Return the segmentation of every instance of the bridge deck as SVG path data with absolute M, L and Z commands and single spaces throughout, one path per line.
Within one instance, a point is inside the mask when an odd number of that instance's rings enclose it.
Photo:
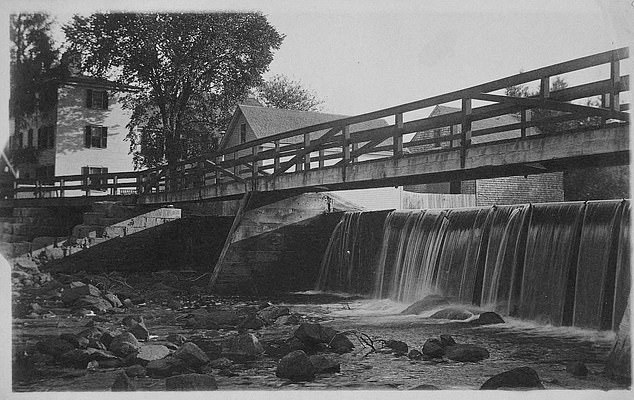
M 96 193 L 115 196 L 125 193 L 138 195 L 137 203 L 151 204 L 238 197 L 248 191 L 311 191 L 348 189 L 495 177 L 557 171 L 580 166 L 625 164 L 629 162 L 629 105 L 621 102 L 620 94 L 629 90 L 629 75 L 620 75 L 620 61 L 629 57 L 629 48 L 622 48 L 537 69 L 457 91 L 368 113 L 284 132 L 245 143 L 166 167 L 134 172 L 97 175 L 56 177 L 47 181 L 16 180 L 11 197 L 69 197 L 82 195 L 90 197 Z M 607 64 L 609 73 L 605 78 L 554 91 L 550 91 L 550 81 L 553 76 Z M 536 81 L 540 83 L 540 93 L 529 98 L 517 98 L 500 95 L 511 85 L 529 84 Z M 384 127 L 351 132 L 350 127 L 359 123 L 388 117 L 394 122 Z M 435 106 L 460 104 L 460 111 L 424 118 L 417 117 Z M 481 128 L 477 122 L 512 114 L 505 123 Z M 423 139 L 406 141 L 407 137 L 419 132 L 434 133 Z M 597 96 L 601 98 L 600 105 L 586 105 Z

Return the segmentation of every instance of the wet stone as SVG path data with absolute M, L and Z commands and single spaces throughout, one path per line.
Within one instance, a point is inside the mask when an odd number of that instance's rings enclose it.
M 271 305 L 257 312 L 257 316 L 267 323 L 267 324 L 271 324 L 275 322 L 277 318 L 281 317 L 281 316 L 290 314 L 290 310 L 288 307 L 284 306 Z
M 166 340 L 170 342 L 175 344 L 180 345 L 186 342 L 188 340 L 187 339 L 184 335 L 180 334 L 171 334 L 167 336 Z
M 413 349 L 409 351 L 408 355 L 407 355 L 409 359 L 414 360 L 420 360 L 423 358 L 423 354 L 419 351 L 415 349 Z
M 407 344 L 405 342 L 394 340 L 390 340 L 386 341 L 385 346 L 393 350 L 394 355 L 403 355 L 407 354 L 409 349 Z
M 196 345 L 205 353 L 210 360 L 218 358 L 222 353 L 222 347 L 214 342 L 210 340 L 195 339 L 191 342 Z
M 476 325 L 489 325 L 494 324 L 505 323 L 505 322 L 502 317 L 498 314 L 494 312 L 485 312 L 480 314 L 480 315 L 476 320 L 472 321 L 471 322 Z
M 123 307 L 123 303 L 120 300 L 115 294 L 111 293 L 106 293 L 103 297 L 110 302 L 113 307 L 118 308 Z
M 422 350 L 422 354 L 434 358 L 441 358 L 445 353 L 445 348 L 440 340 L 435 338 L 431 338 L 426 341 L 423 346 Z
M 335 373 L 340 372 L 340 363 L 336 360 L 330 357 L 323 355 L 312 355 L 308 358 L 313 365 L 315 369 L 315 373 Z
M 170 354 L 170 352 L 168 348 L 162 345 L 143 345 L 141 346 L 137 355 L 137 359 L 141 361 L 142 363 L 146 363 L 154 360 L 158 360 L 164 358 Z
M 414 303 L 401 312 L 401 314 L 419 314 L 425 311 L 428 311 L 439 306 L 444 305 L 448 305 L 449 303 L 448 299 L 442 296 L 436 295 L 429 295 Z
M 187 342 L 180 347 L 173 355 L 173 357 L 180 360 L 189 367 L 196 368 L 206 364 L 210 361 L 208 356 L 195 344 L 191 342 Z
M 217 390 L 218 388 L 217 384 L 213 376 L 206 374 L 187 374 L 183 375 L 178 375 L 167 378 L 165 382 L 165 388 L 169 391 L 204 391 Z
M 542 384 L 536 371 L 529 367 L 520 367 L 496 375 L 490 378 L 481 386 L 480 390 L 489 390 L 509 388 L 545 389 Z
M 457 344 L 455 340 L 452 336 L 443 334 L 439 336 L 441 344 L 444 347 L 452 346 L 456 344 Z
M 260 356 L 264 353 L 264 349 L 262 345 L 259 341 L 256 336 L 250 333 L 245 333 L 237 335 L 233 338 L 230 344 L 229 348 L 229 352 L 234 353 L 243 354 L 247 356 L 256 357 Z
M 134 324 L 128 329 L 138 340 L 144 341 L 147 341 L 149 338 L 149 330 L 148 330 L 143 322 L 138 323 Z
M 138 364 L 137 364 L 130 366 L 125 369 L 125 374 L 130 377 L 132 378 L 137 377 L 142 377 L 146 376 L 147 372 L 146 373 L 146 368 Z
M 315 373 L 315 368 L 306 353 L 300 350 L 298 350 L 290 353 L 285 356 L 279 361 L 276 372 L 277 377 L 294 381 L 309 381 L 314 379 Z
M 232 361 L 225 357 L 221 357 L 211 361 L 208 365 L 210 368 L 221 369 L 225 369 L 230 367 L 233 363 Z
M 113 338 L 113 339 L 109 346 L 109 350 L 115 354 L 119 356 L 124 357 L 131 354 L 135 354 L 138 350 L 140 346 L 139 342 L 133 334 L 128 332 L 125 332 Z
M 107 300 L 101 297 L 95 296 L 82 296 L 75 300 L 73 304 L 74 306 L 91 310 L 95 312 L 104 313 L 113 308 L 111 303 Z
M 436 312 L 429 317 L 431 319 L 437 319 L 458 320 L 465 320 L 472 317 L 474 315 L 469 311 L 464 309 L 456 308 L 446 308 L 448 309 L 443 309 Z
M 458 344 L 453 346 L 447 347 L 445 351 L 445 356 L 450 359 L 455 361 L 466 362 L 477 362 L 489 358 L 490 354 L 487 350 L 481 347 L 473 345 L 465 344 Z
M 101 298 L 101 291 L 93 285 L 89 284 L 87 285 L 81 282 L 73 282 L 67 287 L 66 287 L 62 293 L 62 301 L 66 304 L 72 304 L 78 299 L 85 296 Z
M 283 315 L 276 319 L 275 322 L 276 325 L 296 325 L 300 324 L 301 320 L 300 316 L 296 314 L 292 314 L 288 315 Z
M 256 330 L 261 328 L 267 324 L 264 320 L 256 315 L 250 315 L 245 318 L 237 327 L 240 329 L 251 329 Z
M 150 361 L 145 367 L 148 376 L 155 378 L 160 377 L 165 377 L 182 372 L 187 370 L 187 367 L 183 361 L 177 358 L 170 356 L 159 360 Z

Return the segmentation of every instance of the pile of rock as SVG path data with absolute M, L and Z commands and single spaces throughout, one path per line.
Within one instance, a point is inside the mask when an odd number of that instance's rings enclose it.
M 30 288 L 36 289 L 53 280 L 50 274 L 45 272 L 41 272 L 38 265 L 34 260 L 24 257 L 13 259 L 12 262 L 12 272 L 11 274 L 13 289 Z M 20 292 L 14 292 L 16 295 Z
M 80 281 L 74 281 L 64 287 L 61 293 L 61 299 L 65 306 L 80 309 L 90 310 L 97 313 L 114 312 L 123 312 L 123 304 L 115 294 L 107 292 L 103 293 L 96 287 L 91 284 L 86 284 Z

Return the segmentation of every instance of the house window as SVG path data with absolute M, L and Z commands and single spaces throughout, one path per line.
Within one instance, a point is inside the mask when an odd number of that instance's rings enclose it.
M 98 148 L 107 148 L 107 127 L 89 125 L 85 127 L 85 147 L 89 148 L 93 147 Z
M 241 143 L 245 143 L 246 141 L 246 124 L 241 124 L 240 127 L 240 137 Z
M 28 147 L 33 147 L 34 141 L 33 134 L 33 130 L 32 128 L 28 130 Z
M 85 177 L 86 185 L 92 189 L 101 190 L 106 190 L 105 185 L 107 185 L 107 177 L 92 177 Z M 94 167 L 86 166 L 81 169 L 83 176 L 98 174 L 96 175 L 107 174 L 108 172 L 108 167 Z
M 87 108 L 96 109 L 101 109 L 108 110 L 108 95 L 107 91 L 103 90 L 99 90 L 87 89 L 86 94 L 86 104 Z
M 54 127 L 52 126 L 47 126 L 38 128 L 38 148 L 43 149 L 54 148 L 54 138 L 55 140 Z M 30 129 L 29 134 L 29 145 L 31 145 L 32 139 L 32 133 Z

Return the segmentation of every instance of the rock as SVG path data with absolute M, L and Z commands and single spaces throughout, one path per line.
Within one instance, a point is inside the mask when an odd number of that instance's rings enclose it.
M 188 340 L 187 339 L 184 335 L 180 334 L 171 334 L 167 336 L 166 340 L 170 342 L 175 344 L 180 345 L 186 342 Z
M 445 347 L 440 340 L 435 338 L 431 338 L 426 341 L 423 346 L 422 350 L 422 354 L 434 358 L 442 358 L 445 353 Z
M 88 347 L 89 343 L 89 339 L 88 339 L 84 337 L 73 334 L 72 334 L 65 333 L 60 335 L 60 339 L 65 340 L 70 343 L 76 348 L 84 348 Z
M 138 364 L 137 364 L 130 366 L 125 369 L 125 374 L 130 377 L 132 378 L 139 377 L 143 377 L 147 375 L 146 369 L 142 366 Z
M 83 296 L 76 299 L 73 303 L 74 307 L 84 308 L 96 312 L 100 313 L 104 313 L 113 308 L 110 302 L 105 299 L 104 298 L 90 295 L 91 296 Z
M 419 360 L 423 358 L 423 354 L 419 351 L 415 349 L 411 349 L 407 355 L 409 359 L 414 360 Z
M 115 336 L 114 336 L 109 332 L 104 332 L 100 338 L 99 340 L 107 347 L 109 347 L 113 340 Z
M 445 356 L 450 359 L 455 361 L 466 362 L 477 362 L 490 357 L 489 352 L 485 349 L 481 347 L 473 345 L 465 344 L 455 344 L 457 345 L 450 346 L 445 349 Z
M 74 303 L 78 299 L 85 296 L 101 297 L 101 291 L 94 286 L 89 284 L 87 285 L 81 282 L 73 282 L 67 287 L 66 287 L 62 293 L 62 300 L 66 305 Z
M 33 312 L 38 313 L 36 314 L 41 314 L 45 312 L 45 310 L 42 306 L 37 303 L 31 303 L 30 306 Z
M 301 323 L 301 319 L 299 315 L 295 314 L 291 314 L 289 315 L 283 315 L 279 317 L 275 320 L 275 324 L 278 325 L 296 325 Z
M 282 306 L 271 305 L 257 312 L 257 316 L 263 320 L 268 324 L 274 323 L 278 317 L 285 315 L 289 315 L 290 311 L 288 307 Z
M 134 324 L 128 329 L 130 333 L 131 333 L 139 340 L 146 341 L 148 340 L 150 335 L 148 330 L 143 322 Z
M 520 367 L 496 375 L 488 379 L 480 388 L 480 390 L 489 390 L 507 388 L 529 388 L 544 389 L 542 384 L 536 371 L 529 367 Z
M 107 350 L 107 346 L 99 340 L 91 339 L 89 341 L 88 339 L 88 343 L 87 347 L 101 350 Z
M 245 333 L 237 335 L 233 338 L 230 344 L 229 349 L 230 353 L 237 353 L 242 354 L 253 357 L 253 358 L 258 357 L 264 353 L 264 349 L 262 345 L 259 341 L 256 336 L 250 333 Z
M 210 368 L 223 369 L 229 368 L 233 363 L 232 361 L 227 358 L 223 357 L 220 357 L 211 361 L 208 365 Z
M 494 324 L 505 323 L 505 322 L 500 315 L 494 312 L 483 312 L 485 313 L 481 313 L 479 317 L 471 322 L 472 324 L 479 325 L 487 325 Z
M 403 355 L 407 354 L 409 349 L 407 344 L 405 342 L 394 340 L 390 340 L 386 341 L 385 346 L 393 350 L 394 355 Z
M 131 299 L 127 298 L 123 300 L 123 306 L 126 308 L 133 308 L 134 306 L 134 304 Z
M 218 358 L 222 353 L 222 347 L 210 340 L 197 339 L 191 342 L 195 344 L 207 355 L 210 360 Z
M 231 310 L 219 310 L 215 311 L 210 311 L 206 316 L 209 320 L 214 322 L 219 327 L 225 328 L 230 327 L 234 327 L 238 325 L 242 320 L 242 316 L 235 311 Z M 216 328 L 209 328 L 212 329 L 218 329 Z
M 143 345 L 141 346 L 137 355 L 137 359 L 143 363 L 147 363 L 154 360 L 158 360 L 164 358 L 170 354 L 169 350 L 166 346 L 160 345 L 151 344 L 147 345 Z
M 415 387 L 408 389 L 411 390 L 440 390 L 439 388 L 433 385 L 429 384 L 422 384 Z
M 106 293 L 103 297 L 110 302 L 113 307 L 118 308 L 123 307 L 123 303 L 120 300 L 115 294 L 111 293 Z
M 255 330 L 259 329 L 267 324 L 265 321 L 256 315 L 248 315 L 237 327 L 240 329 L 255 329 Z
M 165 377 L 186 371 L 188 369 L 184 362 L 180 359 L 170 356 L 159 360 L 150 361 L 145 367 L 147 375 L 153 378 Z
M 134 383 L 130 379 L 124 372 L 120 372 L 116 377 L 111 387 L 111 391 L 133 391 L 136 389 Z
M 129 332 L 125 332 L 121 334 L 113 338 L 113 339 L 109 346 L 109 350 L 113 353 L 118 356 L 123 357 L 136 353 L 140 347 L 139 342 L 133 334 Z
M 314 379 L 315 373 L 315 368 L 306 353 L 300 350 L 298 350 L 290 353 L 285 356 L 279 361 L 276 372 L 277 377 L 294 381 L 310 381 Z
M 185 326 L 193 328 L 202 329 L 217 329 L 220 327 L 216 320 L 210 315 L 205 311 L 199 311 L 199 312 L 188 314 L 185 319 Z
M 102 340 L 103 337 L 106 332 L 104 329 L 97 327 L 92 326 L 92 327 L 86 329 L 78 333 L 77 336 L 85 338 L 89 340 L 93 339 L 98 340 Z
M 105 360 L 99 361 L 99 367 L 102 368 L 118 368 L 124 365 L 121 359 L 117 358 L 115 359 Z
M 457 344 L 453 337 L 449 335 L 444 335 L 444 334 L 439 336 L 441 344 L 444 347 L 452 346 L 456 344 Z
M 60 338 L 53 338 L 41 341 L 36 344 L 36 349 L 40 352 L 44 354 L 48 354 L 54 357 L 59 357 L 63 354 L 75 349 L 75 346 L 67 341 Z
M 335 373 L 340 372 L 340 363 L 334 359 L 323 355 L 312 355 L 308 358 L 313 365 L 316 373 Z
M 342 354 L 350 352 L 354 349 L 354 344 L 342 333 L 337 332 L 334 337 L 330 340 L 329 345 L 331 350 L 338 354 Z
M 585 363 L 577 361 L 572 361 L 567 363 L 566 367 L 566 371 L 575 376 L 580 377 L 584 377 L 588 375 L 588 369 Z
M 108 352 L 90 348 L 86 349 L 75 349 L 65 353 L 60 358 L 60 362 L 64 365 L 66 365 L 81 369 L 86 368 L 89 362 L 93 361 L 112 360 L 118 358 L 109 352 Z
M 401 312 L 401 314 L 419 314 L 425 311 L 427 311 L 442 305 L 446 305 L 450 304 L 447 298 L 439 295 L 429 295 L 414 303 Z
M 191 342 L 185 342 L 173 355 L 173 357 L 180 360 L 187 366 L 193 368 L 198 368 L 206 364 L 210 361 L 208 356 L 195 344 Z
M 206 374 L 187 374 L 183 375 L 178 375 L 167 378 L 165 382 L 165 388 L 169 391 L 204 391 L 217 390 L 218 388 L 217 384 L 213 376 Z
M 438 319 L 459 320 L 465 320 L 472 317 L 474 315 L 469 311 L 464 309 L 456 308 L 446 308 L 448 309 L 443 309 L 433 314 L 428 318 L 433 319 Z
M 294 336 L 298 339 L 303 343 L 309 345 L 315 345 L 319 343 L 323 343 L 324 339 L 322 331 L 322 325 L 315 323 L 303 323 L 294 331 Z

